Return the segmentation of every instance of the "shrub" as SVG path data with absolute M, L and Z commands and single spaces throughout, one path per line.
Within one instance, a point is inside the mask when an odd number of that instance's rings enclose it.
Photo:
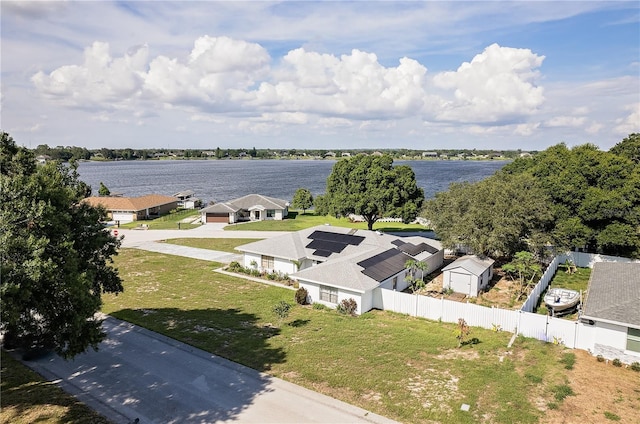
M 244 270 L 240 263 L 236 261 L 232 261 L 228 266 L 228 270 L 231 272 L 243 272 Z
M 308 292 L 304 287 L 300 287 L 295 293 L 295 299 L 298 304 L 302 305 L 306 305 L 307 303 L 308 296 Z
M 273 311 L 280 320 L 281 321 L 288 317 L 291 307 L 293 306 L 285 301 L 280 301 L 273 307 Z
M 640 362 L 633 362 L 630 367 L 633 371 L 640 372 Z
M 622 363 L 620 359 L 616 358 L 612 361 L 612 364 L 617 367 L 621 367 L 622 365 Z
M 597 361 L 599 362 L 603 362 L 605 361 L 605 357 L 604 359 L 603 355 L 599 354 L 598 356 L 597 354 Z
M 352 298 L 348 298 L 350 299 L 344 299 L 338 304 L 336 310 L 337 308 L 338 313 L 346 315 L 350 315 L 354 316 L 357 310 L 357 302 Z
M 260 271 L 256 269 L 252 269 L 250 272 L 250 275 L 254 277 L 260 277 L 261 275 Z

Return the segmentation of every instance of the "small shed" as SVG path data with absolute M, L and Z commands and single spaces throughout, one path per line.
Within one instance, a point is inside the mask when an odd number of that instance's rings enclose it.
M 476 297 L 480 291 L 486 289 L 493 276 L 493 268 L 494 260 L 490 258 L 482 258 L 475 255 L 467 255 L 460 258 L 443 268 L 443 289 L 450 289 L 455 292 L 464 294 L 470 297 Z

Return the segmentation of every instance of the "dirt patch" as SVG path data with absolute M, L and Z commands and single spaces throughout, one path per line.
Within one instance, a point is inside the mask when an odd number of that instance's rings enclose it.
M 437 410 L 451 414 L 451 409 L 447 402 L 458 397 L 458 378 L 452 375 L 447 371 L 443 371 L 432 369 L 428 369 L 422 374 L 417 374 L 409 378 L 404 385 L 409 391 L 411 396 L 417 399 L 425 409 Z
M 476 350 L 456 349 L 450 349 L 436 356 L 437 359 L 442 359 L 447 360 L 456 359 L 475 360 L 479 358 L 479 354 Z
M 579 350 L 573 350 L 576 356 L 576 362 L 573 370 L 568 371 L 569 383 L 576 396 L 569 396 L 559 405 L 558 409 L 546 411 L 539 423 L 592 424 L 607 422 L 639 423 L 640 399 L 640 373 L 627 368 L 618 368 L 609 363 L 599 362 L 587 352 Z
M 478 297 L 470 298 L 463 294 L 459 293 L 450 293 L 448 294 L 443 292 L 443 272 L 436 272 L 427 276 L 425 288 L 421 289 L 419 294 L 439 298 L 443 297 L 448 300 L 461 302 L 465 302 L 469 301 L 484 306 L 493 306 L 505 309 L 515 309 L 519 308 L 525 299 L 517 299 L 520 290 L 519 283 L 506 277 L 500 268 L 495 268 L 493 277 L 486 291 L 480 293 Z M 445 262 L 445 267 L 447 262 L 452 262 L 453 258 L 448 258 Z

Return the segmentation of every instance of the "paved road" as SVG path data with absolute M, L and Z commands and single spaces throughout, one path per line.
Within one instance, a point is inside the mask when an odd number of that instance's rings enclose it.
M 243 423 L 394 423 L 392 421 L 367 411 L 258 372 L 147 330 L 108 316 L 103 325 L 109 336 L 101 345 L 98 352 L 90 351 L 67 362 L 53 355 L 27 363 L 46 378 L 57 381 L 65 389 L 116 423 L 127 424 L 138 417 L 141 424 L 238 422 Z
M 174 255 L 224 263 L 229 263 L 235 260 L 241 262 L 242 258 L 240 254 L 233 254 L 226 252 L 182 246 L 161 242 L 165 240 L 180 238 L 246 238 L 250 239 L 275 237 L 286 233 L 281 231 L 274 232 L 266 231 L 223 231 L 224 225 L 208 224 L 189 230 L 146 230 L 116 229 L 119 237 L 124 235 L 122 247 L 139 249 Z

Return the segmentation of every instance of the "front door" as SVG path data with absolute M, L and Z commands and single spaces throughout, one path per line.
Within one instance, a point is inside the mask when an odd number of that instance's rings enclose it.
M 259 222 L 260 218 L 260 211 L 254 211 L 254 220 L 258 220 Z

